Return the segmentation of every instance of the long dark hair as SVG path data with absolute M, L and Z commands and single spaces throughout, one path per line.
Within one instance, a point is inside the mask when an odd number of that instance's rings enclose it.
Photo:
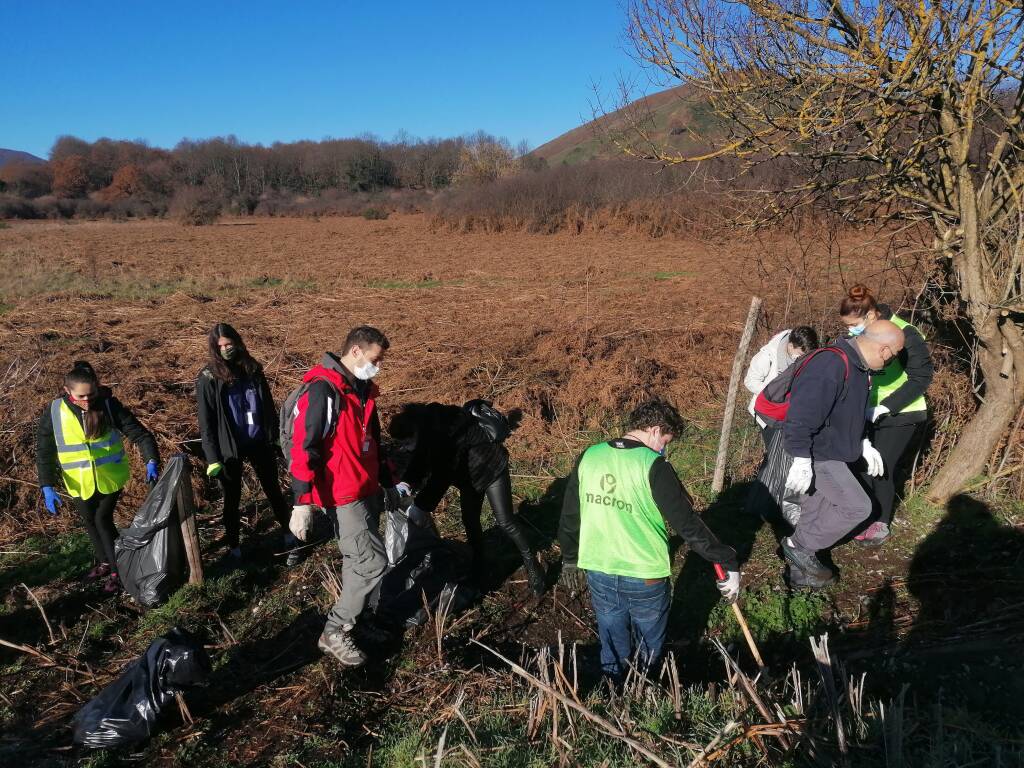
M 226 323 L 217 323 L 210 331 L 208 337 L 209 358 L 208 366 L 214 377 L 226 383 L 232 383 L 240 375 L 252 377 L 261 372 L 263 368 L 249 353 L 239 333 L 230 325 Z M 237 358 L 229 362 L 220 355 L 219 341 L 220 337 L 229 338 L 238 350 Z
M 108 431 L 107 417 L 107 409 L 103 400 L 110 395 L 109 389 L 101 386 L 97 376 L 91 364 L 85 361 L 79 360 L 74 362 L 72 368 L 64 377 L 64 387 L 69 389 L 76 384 L 91 384 L 94 390 L 95 399 L 90 402 L 90 409 L 82 411 L 83 425 L 84 432 L 87 439 L 95 439 Z

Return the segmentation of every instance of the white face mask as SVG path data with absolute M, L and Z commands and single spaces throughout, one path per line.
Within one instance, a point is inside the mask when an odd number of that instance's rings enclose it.
M 357 379 L 365 381 L 372 379 L 379 374 L 380 368 L 367 360 L 366 362 L 361 365 L 354 366 L 353 373 Z

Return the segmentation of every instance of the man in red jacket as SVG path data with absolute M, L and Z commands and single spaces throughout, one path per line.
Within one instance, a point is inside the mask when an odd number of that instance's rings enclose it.
M 384 546 L 378 529 L 383 503 L 382 483 L 390 486 L 390 477 L 380 449 L 380 425 L 376 405 L 378 389 L 372 381 L 390 344 L 383 333 L 366 325 L 350 330 L 340 355 L 325 353 L 321 362 L 303 377 L 308 389 L 297 399 L 291 454 L 292 485 L 295 501 L 291 524 L 292 532 L 304 540 L 313 504 L 336 516 L 339 548 L 343 556 L 341 596 L 331 610 L 317 646 L 347 667 L 361 666 L 367 658 L 353 639 L 353 631 L 368 599 L 380 583 L 387 564 Z M 380 630 L 361 625 L 369 640 L 381 642 Z

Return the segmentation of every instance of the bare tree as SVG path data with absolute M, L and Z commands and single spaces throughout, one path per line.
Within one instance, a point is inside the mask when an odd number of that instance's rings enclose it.
M 943 501 L 981 473 L 1024 398 L 1024 301 L 1021 270 L 1024 263 L 1024 85 L 1024 4 L 1016 0 L 630 0 L 628 34 L 638 56 L 648 64 L 704 94 L 718 120 L 721 132 L 703 138 L 711 148 L 691 155 L 659 147 L 642 120 L 634 121 L 633 140 L 620 144 L 626 152 L 662 163 L 682 163 L 723 156 L 739 158 L 745 168 L 783 161 L 800 163 L 811 172 L 788 188 L 787 205 L 826 201 L 852 219 L 918 221 L 933 231 L 934 276 L 961 324 L 971 334 L 980 381 L 978 408 L 930 489 L 930 496 Z

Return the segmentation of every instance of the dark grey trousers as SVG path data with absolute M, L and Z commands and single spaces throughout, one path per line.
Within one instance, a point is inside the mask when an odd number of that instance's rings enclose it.
M 803 496 L 800 504 L 802 512 L 799 522 L 791 539 L 801 548 L 815 552 L 829 548 L 857 527 L 870 516 L 872 507 L 869 497 L 845 462 L 835 461 L 813 461 L 814 480 L 811 493 Z
M 326 630 L 333 631 L 345 625 L 354 625 L 368 599 L 379 586 L 387 566 L 387 560 L 384 544 L 379 532 L 380 515 L 383 509 L 383 493 L 330 509 L 336 516 L 339 548 L 343 557 L 341 578 L 342 594 L 327 616 Z

